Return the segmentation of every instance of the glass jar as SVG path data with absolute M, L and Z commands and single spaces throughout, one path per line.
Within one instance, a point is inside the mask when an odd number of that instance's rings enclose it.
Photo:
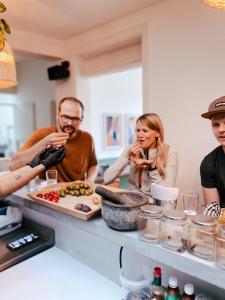
M 163 214 L 162 211 L 163 211 L 162 207 L 154 205 L 145 205 L 141 207 L 142 212 L 138 217 L 137 221 L 138 235 L 140 239 L 153 243 L 159 243 L 160 220 Z
M 217 267 L 222 269 L 225 270 L 225 224 L 220 224 L 219 226 L 219 230 L 218 234 L 216 238 L 216 263 Z
M 216 222 L 216 221 L 215 217 L 204 215 L 197 215 L 193 217 L 192 216 L 188 229 L 188 252 L 191 254 L 206 260 L 210 261 L 214 261 L 215 257 L 215 239 L 217 231 Z
M 184 233 L 185 235 L 185 228 L 187 219 L 186 215 L 183 212 L 173 209 L 167 211 L 166 212 L 165 210 L 163 218 L 161 219 L 160 228 L 160 244 L 164 247 L 177 252 L 182 252 L 186 250 L 186 248 L 187 242 Z

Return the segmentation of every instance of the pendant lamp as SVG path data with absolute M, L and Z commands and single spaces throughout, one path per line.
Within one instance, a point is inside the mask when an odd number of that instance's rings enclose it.
M 7 41 L 5 41 L 5 45 L 2 51 L 0 51 L 0 89 L 5 89 L 17 85 L 16 72 L 15 62 L 14 59 L 11 47 L 10 46 Z
M 208 6 L 213 8 L 224 9 L 225 9 L 225 0 L 202 0 L 203 3 Z

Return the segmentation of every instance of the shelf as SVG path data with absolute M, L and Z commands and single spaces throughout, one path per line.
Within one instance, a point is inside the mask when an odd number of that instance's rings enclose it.
M 19 203 L 25 206 L 41 213 L 47 216 L 50 216 L 69 224 L 98 237 L 128 248 L 129 249 L 145 256 L 153 260 L 157 261 L 184 273 L 195 277 L 225 290 L 225 271 L 219 269 L 214 266 L 214 263 L 208 262 L 193 256 L 186 252 L 181 254 L 166 249 L 158 245 L 151 244 L 138 239 L 137 232 L 122 232 L 113 230 L 108 227 L 107 226 L 102 218 L 97 218 L 87 221 L 82 221 L 72 217 L 57 212 L 26 200 L 26 196 L 22 190 L 17 193 L 6 198 L 18 204 Z

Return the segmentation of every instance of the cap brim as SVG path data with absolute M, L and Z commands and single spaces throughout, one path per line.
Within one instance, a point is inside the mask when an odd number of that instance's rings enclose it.
M 201 114 L 201 117 L 208 119 L 211 119 L 212 116 L 216 114 L 225 113 L 225 110 L 220 111 L 222 110 L 218 111 L 219 110 L 215 111 L 208 112 Z

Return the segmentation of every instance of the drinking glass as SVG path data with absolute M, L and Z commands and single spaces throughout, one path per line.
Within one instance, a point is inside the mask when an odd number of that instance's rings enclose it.
M 57 182 L 57 170 L 47 170 L 46 173 L 46 177 L 47 185 L 49 185 L 56 184 Z
M 183 193 L 182 201 L 183 207 L 183 211 L 186 215 L 191 216 L 196 215 L 198 210 L 199 197 L 198 193 L 191 191 L 187 191 Z

